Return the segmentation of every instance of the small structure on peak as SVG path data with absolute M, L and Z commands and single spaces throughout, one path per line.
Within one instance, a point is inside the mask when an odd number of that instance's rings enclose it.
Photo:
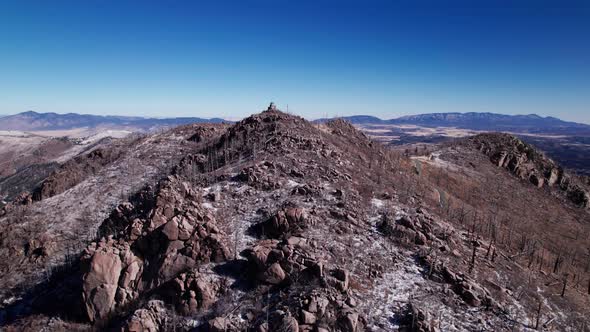
M 276 111 L 278 110 L 274 102 L 271 102 L 267 109 L 267 111 Z

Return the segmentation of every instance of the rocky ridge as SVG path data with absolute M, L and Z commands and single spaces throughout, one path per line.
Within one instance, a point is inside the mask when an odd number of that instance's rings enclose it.
M 455 331 L 497 330 L 506 331 L 530 326 L 529 312 L 511 293 L 509 284 L 503 280 L 493 280 L 494 287 L 484 284 L 478 273 L 500 257 L 480 253 L 492 244 L 457 230 L 440 216 L 418 190 L 408 190 L 414 175 L 396 157 L 342 120 L 315 126 L 301 118 L 282 113 L 271 106 L 264 112 L 251 116 L 232 126 L 214 130 L 187 128 L 182 139 L 196 143 L 184 146 L 181 156 L 159 181 L 147 183 L 129 197 L 124 197 L 106 218 L 99 221 L 97 236 L 87 244 L 67 270 L 36 289 L 34 299 L 6 300 L 0 315 L 0 324 L 9 329 L 28 325 L 56 329 L 65 325 L 68 329 L 105 328 L 125 331 L 158 330 L 238 331 L 338 331 L 353 332 L 366 330 Z M 24 207 L 28 209 L 67 197 L 69 190 Z M 74 299 L 60 308 L 47 308 L 47 300 L 56 297 Z M 472 252 L 483 260 L 482 265 L 467 269 Z M 40 262 L 50 255 L 63 254 L 57 246 L 49 253 L 39 252 Z M 73 227 L 89 227 L 80 222 Z M 516 267 L 507 259 L 503 264 Z
M 540 188 L 546 187 L 553 188 L 564 193 L 565 196 L 574 204 L 579 207 L 588 208 L 590 205 L 590 187 L 584 182 L 582 178 L 570 174 L 550 159 L 533 147 L 512 135 L 506 134 L 491 133 L 477 135 L 471 139 L 471 143 L 475 145 L 482 152 L 490 158 L 490 161 L 498 166 L 506 169 L 519 178 L 530 181 L 534 185 Z

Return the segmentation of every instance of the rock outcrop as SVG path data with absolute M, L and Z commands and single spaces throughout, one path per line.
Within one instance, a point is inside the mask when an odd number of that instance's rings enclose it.
M 481 134 L 476 136 L 471 139 L 472 143 L 483 153 L 489 157 L 491 162 L 498 166 L 506 169 L 516 176 L 531 183 L 539 188 L 546 187 L 553 188 L 562 192 L 574 205 L 585 208 L 590 207 L 590 188 L 586 185 L 582 179 L 567 172 L 565 170 L 532 146 L 509 134 L 492 133 L 490 134 Z
M 115 235 L 89 246 L 83 258 L 86 268 L 83 279 L 84 299 L 90 321 L 106 319 L 116 308 L 123 308 L 146 292 L 166 292 L 170 295 L 170 288 L 176 296 L 167 296 L 181 312 L 190 313 L 202 308 L 207 308 L 212 302 L 218 287 L 208 285 L 194 274 L 183 273 L 204 263 L 224 261 L 231 255 L 224 241 L 224 235 L 215 224 L 215 218 L 199 205 L 201 196 L 176 177 L 172 176 L 162 182 L 155 197 L 151 197 L 149 188 L 137 195 L 142 199 L 137 204 L 125 203 L 119 206 L 104 224 L 101 232 L 108 232 Z
M 121 331 L 128 332 L 154 332 L 166 330 L 166 325 L 168 319 L 168 312 L 166 311 L 164 302 L 157 300 L 150 300 L 145 307 L 137 310 L 122 324 Z
M 297 235 L 311 223 L 309 215 L 304 208 L 293 206 L 286 206 L 278 211 L 266 221 L 254 227 L 256 232 L 267 237 L 278 239 L 287 238 L 293 235 Z
M 91 321 L 108 319 L 110 313 L 118 307 L 122 307 L 137 298 L 139 291 L 139 284 L 143 267 L 143 261 L 133 254 L 128 243 L 124 242 L 116 242 L 112 239 L 100 243 L 91 245 L 86 251 L 82 259 L 85 266 L 83 280 L 83 298 L 88 316 Z
M 413 219 L 408 216 L 401 216 L 395 217 L 388 214 L 383 214 L 380 221 L 378 222 L 377 227 L 383 234 L 390 236 L 404 239 L 417 245 L 424 245 L 434 238 L 429 220 L 424 217 Z
M 321 277 L 323 274 L 322 264 L 316 260 L 314 256 L 309 251 L 309 246 L 306 239 L 293 237 L 281 242 L 277 240 L 262 240 L 252 248 L 247 250 L 243 253 L 259 281 L 274 285 L 282 283 L 295 276 L 311 279 Z
M 111 163 L 121 157 L 124 152 L 119 149 L 113 149 L 99 148 L 84 155 L 76 157 L 60 166 L 57 170 L 46 179 L 43 182 L 38 188 L 33 191 L 32 196 L 33 200 L 38 201 L 61 193 L 79 183 L 86 177 L 97 173 L 99 169 Z

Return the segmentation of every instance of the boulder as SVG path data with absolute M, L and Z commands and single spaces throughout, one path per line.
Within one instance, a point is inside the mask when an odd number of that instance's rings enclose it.
M 552 168 L 550 172 L 548 177 L 547 184 L 550 186 L 552 186 L 558 182 L 561 175 L 560 172 L 559 168 Z
M 307 220 L 307 214 L 303 208 L 293 207 L 288 207 L 278 211 L 275 215 L 265 222 L 261 224 L 261 232 L 265 235 L 272 238 L 282 238 L 287 236 L 304 228 Z
M 422 232 L 418 231 L 417 231 L 414 239 L 414 243 L 418 245 L 423 245 L 427 242 L 427 238 L 426 237 Z
M 270 253 L 276 242 L 264 241 L 253 247 L 247 254 L 249 260 L 255 263 L 258 268 L 263 268 L 265 267 Z
M 128 288 L 133 286 L 132 283 L 133 282 L 138 279 L 139 276 L 142 270 L 142 262 L 139 260 L 135 260 L 137 261 L 134 261 L 126 267 L 120 280 L 119 285 L 120 287 L 124 288 Z
M 469 289 L 463 289 L 461 293 L 461 296 L 464 301 L 471 306 L 476 307 L 481 305 L 481 302 L 477 295 L 471 290 Z
M 199 308 L 207 309 L 215 302 L 216 298 L 216 292 L 210 284 L 204 280 L 200 279 L 197 279 L 191 284 L 191 288 L 195 288 L 195 296 L 199 304 Z
M 339 320 L 339 324 L 342 332 L 356 332 L 360 329 L 358 329 L 359 321 L 359 316 L 357 313 L 349 312 L 342 316 Z
M 97 287 L 93 289 L 84 296 L 85 300 L 85 303 L 88 315 L 91 321 L 101 320 L 107 318 L 110 313 L 114 308 L 116 303 L 115 301 L 115 297 L 117 290 L 117 286 L 110 284 L 102 284 Z
M 115 305 L 115 297 L 122 269 L 122 263 L 118 255 L 110 251 L 104 251 L 102 250 L 95 253 L 90 260 L 87 273 L 83 276 L 83 299 L 86 307 L 86 311 L 90 320 L 93 321 L 106 318 Z M 107 250 L 111 250 L 114 248 L 109 248 Z
M 301 315 L 301 321 L 305 324 L 309 325 L 314 324 L 317 320 L 316 316 L 312 313 L 304 310 L 302 310 Z
M 334 278 L 333 283 L 336 288 L 342 292 L 344 292 L 348 290 L 349 286 L 349 275 L 348 271 L 345 270 L 340 268 L 338 268 L 332 271 L 332 275 Z
M 286 277 L 286 274 L 282 268 L 279 263 L 273 263 L 265 272 L 263 278 L 264 281 L 270 284 L 278 284 L 282 282 Z
M 178 239 L 179 233 L 179 227 L 178 223 L 177 218 L 173 218 L 175 219 L 169 221 L 163 226 L 162 231 L 162 232 L 166 237 L 169 241 L 174 241 Z
M 285 316 L 280 322 L 276 329 L 273 330 L 275 331 L 290 332 L 299 332 L 299 325 L 297 321 L 294 317 L 290 316 Z
M 158 273 L 158 278 L 154 286 L 156 286 L 171 279 L 182 272 L 187 270 L 195 266 L 195 261 L 190 257 L 180 254 L 173 254 L 165 257 L 163 262 L 161 266 Z
M 222 283 L 218 280 L 209 278 L 204 274 L 200 274 L 194 270 L 186 273 L 181 274 L 161 288 L 159 293 L 170 303 L 176 305 L 177 310 L 184 315 L 192 315 L 196 314 L 201 310 L 206 310 L 217 300 L 218 295 L 222 288 Z
M 208 327 L 210 332 L 225 332 L 229 326 L 229 324 L 226 319 L 221 317 L 217 317 L 208 321 Z
M 310 299 L 307 310 L 308 311 L 312 313 L 320 315 L 318 316 L 323 316 L 327 307 L 328 307 L 329 303 L 329 302 L 326 298 L 319 296 L 314 296 Z
M 407 228 L 414 230 L 416 229 L 415 223 L 407 216 L 402 216 L 396 219 L 396 223 Z
M 121 330 L 125 332 L 155 332 L 163 330 L 167 316 L 164 303 L 158 300 L 150 300 L 145 308 L 136 310 L 123 324 Z
M 284 212 L 288 222 L 291 224 L 299 224 L 305 222 L 306 216 L 305 210 L 303 208 L 291 207 L 290 208 L 286 208 Z

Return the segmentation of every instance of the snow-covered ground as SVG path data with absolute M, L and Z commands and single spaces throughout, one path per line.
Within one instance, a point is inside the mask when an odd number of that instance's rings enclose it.
M 101 139 L 109 137 L 114 138 L 123 138 L 127 136 L 132 133 L 131 131 L 123 130 L 105 130 L 96 133 L 90 136 L 84 138 L 81 142 L 81 144 L 90 144 L 95 142 Z
M 21 131 L 14 131 L 10 130 L 8 131 L 4 130 L 0 130 L 0 136 L 17 137 L 24 137 L 31 136 L 31 134 Z

